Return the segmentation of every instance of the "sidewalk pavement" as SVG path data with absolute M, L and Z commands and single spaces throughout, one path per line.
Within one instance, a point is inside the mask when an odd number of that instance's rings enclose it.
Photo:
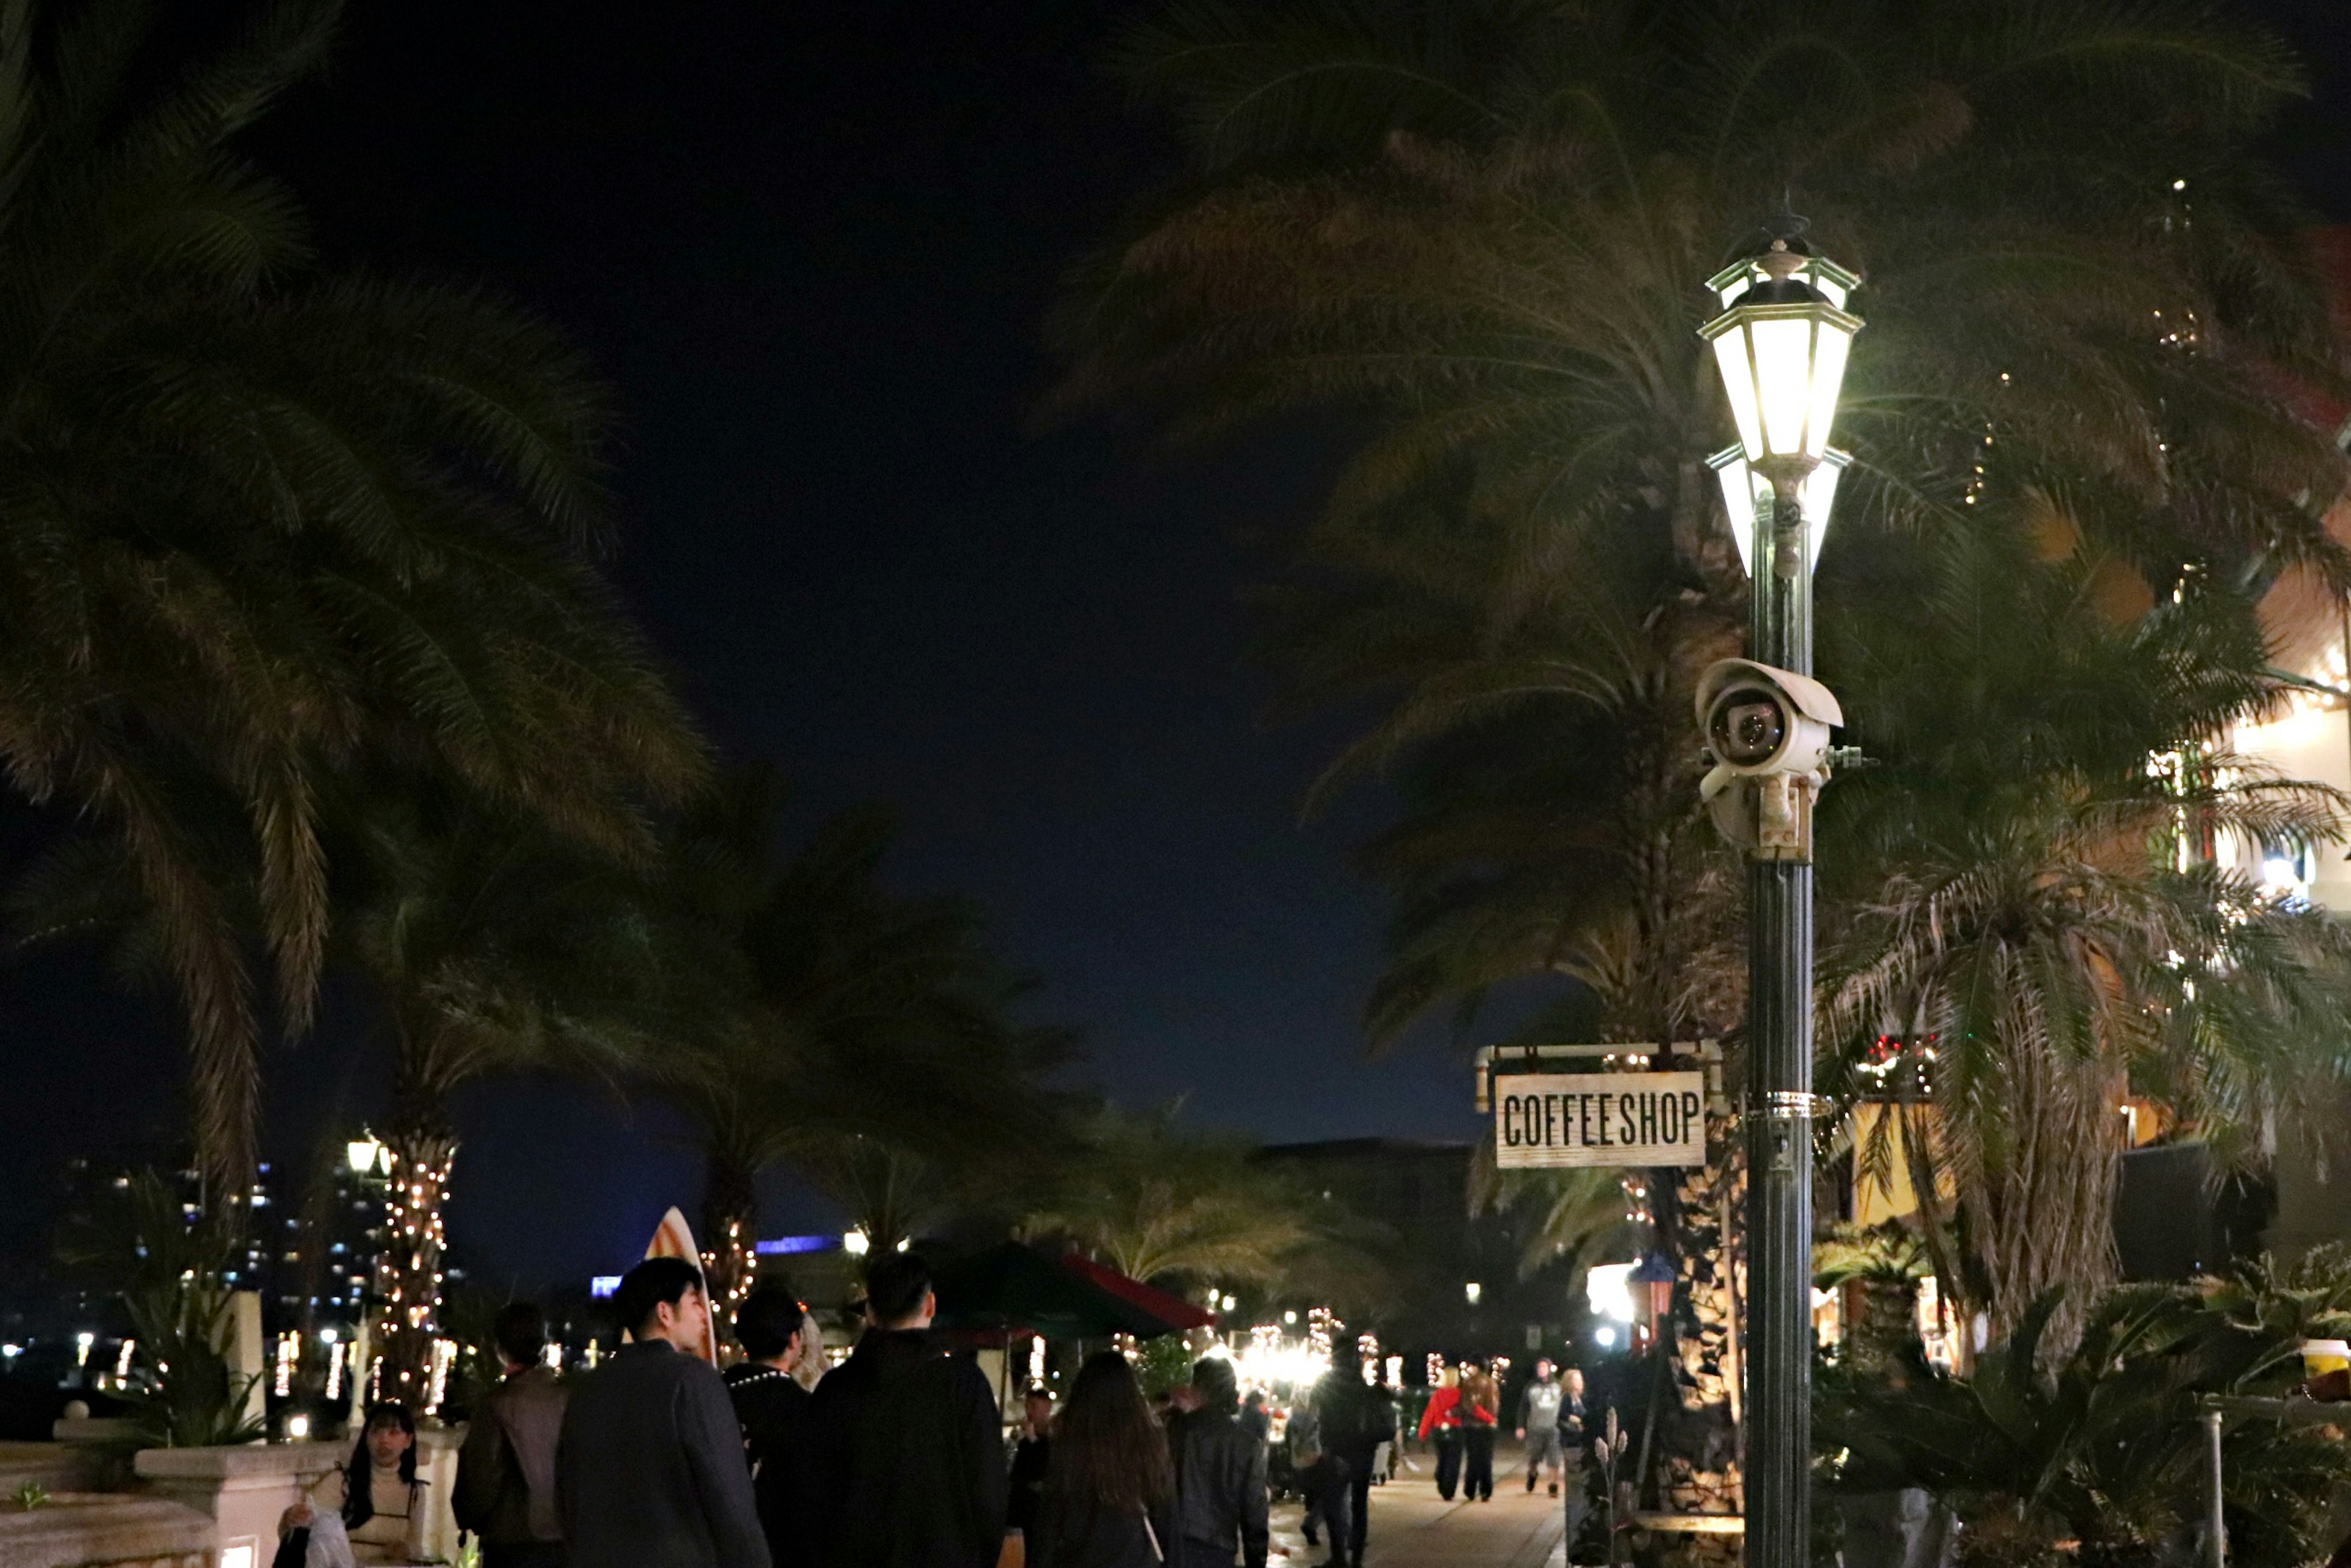
M 1371 1489 L 1365 1568 L 1565 1568 L 1563 1504 L 1539 1487 L 1531 1496 L 1524 1490 L 1524 1471 L 1505 1463 L 1506 1452 L 1497 1452 L 1497 1490 L 1491 1502 L 1442 1501 L 1426 1469 Z M 1327 1534 L 1316 1547 L 1306 1546 L 1299 1529 L 1302 1508 L 1294 1500 L 1275 1506 L 1270 1568 L 1318 1568 L 1329 1556 Z M 1506 1457 L 1517 1458 L 1513 1445 Z

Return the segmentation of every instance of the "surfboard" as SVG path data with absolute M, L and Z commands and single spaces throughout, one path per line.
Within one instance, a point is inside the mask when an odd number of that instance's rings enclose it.
M 703 1267 L 703 1260 L 687 1221 L 678 1208 L 673 1207 L 666 1211 L 648 1245 L 644 1255 L 647 1259 L 667 1257 L 689 1261 L 699 1271 Z M 697 1350 L 704 1359 L 715 1366 L 717 1363 L 715 1328 L 705 1333 Z

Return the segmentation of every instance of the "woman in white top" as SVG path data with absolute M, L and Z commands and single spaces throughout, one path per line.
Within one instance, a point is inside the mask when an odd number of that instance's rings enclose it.
M 368 1568 L 371 1565 L 410 1563 L 419 1561 L 425 1520 L 422 1483 L 416 1477 L 415 1427 L 404 1405 L 390 1402 L 371 1406 L 363 1431 L 346 1467 L 323 1478 L 304 1501 L 288 1510 L 280 1521 L 281 1542 L 298 1530 L 310 1531 L 304 1568 Z M 337 1533 L 348 1540 L 348 1557 L 335 1549 Z

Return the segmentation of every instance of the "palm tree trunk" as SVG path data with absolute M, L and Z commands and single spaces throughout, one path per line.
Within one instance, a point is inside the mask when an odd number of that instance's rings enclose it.
M 2001 1128 L 1961 1165 L 1957 1184 L 1986 1285 L 1989 1343 L 2004 1340 L 2035 1300 L 2053 1288 L 2067 1287 L 2068 1295 L 2043 1340 L 2044 1356 L 2069 1352 L 2084 1310 L 2098 1290 L 2120 1277 L 2112 1219 L 2123 1148 L 2123 1122 L 2114 1111 L 2121 1097 L 2120 1077 L 2107 1062 L 2068 1061 L 2060 1048 L 2026 1044 L 2010 1047 L 1999 1074 Z
M 434 1403 L 432 1379 L 445 1247 L 444 1211 L 448 1184 L 458 1145 L 438 1095 L 423 1084 L 404 1083 L 396 1096 L 394 1123 L 386 1141 L 391 1165 L 387 1181 L 384 1240 L 375 1260 L 371 1332 L 376 1362 L 371 1397 L 402 1402 L 413 1412 L 424 1412 Z
M 738 1159 L 714 1146 L 710 1151 L 702 1206 L 701 1254 L 712 1304 L 731 1318 L 732 1310 L 747 1297 L 755 1284 L 757 1266 L 753 1242 L 756 1233 L 758 1201 L 755 1173 Z

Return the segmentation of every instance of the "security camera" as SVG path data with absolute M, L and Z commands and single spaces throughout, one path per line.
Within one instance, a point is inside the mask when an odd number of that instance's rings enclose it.
M 1802 862 L 1811 859 L 1811 805 L 1828 776 L 1832 754 L 1830 731 L 1843 723 L 1840 706 L 1826 687 L 1811 678 L 1748 660 L 1726 659 L 1708 666 L 1699 680 L 1695 704 L 1701 729 L 1715 763 L 1701 785 L 1701 798 L 1724 839 L 1759 860 Z
M 1723 659 L 1710 665 L 1701 674 L 1696 695 L 1698 716 L 1708 747 L 1719 764 L 1735 775 L 1760 777 L 1778 774 L 1824 775 L 1831 747 L 1831 729 L 1844 724 L 1840 705 L 1825 685 L 1812 678 L 1744 659 Z

